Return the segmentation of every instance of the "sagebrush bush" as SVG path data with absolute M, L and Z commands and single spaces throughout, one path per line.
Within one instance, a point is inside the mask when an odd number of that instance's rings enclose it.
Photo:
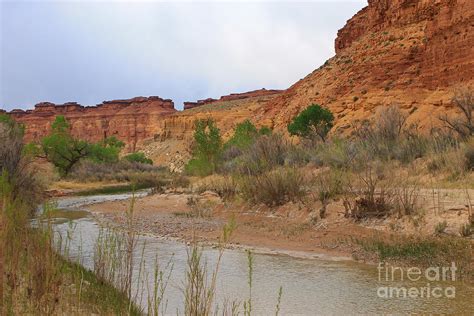
M 7 182 L 11 185 L 13 199 L 21 198 L 22 201 L 31 214 L 33 214 L 37 206 L 38 201 L 42 200 L 44 188 L 40 181 L 32 162 L 31 157 L 25 152 L 25 148 L 23 142 L 24 128 L 8 117 L 0 116 L 0 176 L 4 177 Z
M 334 139 L 316 147 L 315 154 L 317 160 L 321 165 L 328 166 L 340 169 L 347 169 L 351 168 L 353 162 L 359 150 L 354 142 L 349 141 L 340 139 Z
M 280 134 L 272 134 L 270 135 L 265 135 L 258 138 L 255 143 L 244 151 L 242 155 L 238 158 L 239 162 L 236 166 L 236 173 L 244 175 L 254 175 L 268 171 L 278 166 L 282 166 L 284 165 L 289 146 L 287 141 Z
M 463 176 L 468 171 L 467 167 L 467 163 L 464 148 L 459 145 L 448 150 L 441 152 L 432 154 L 428 163 L 427 167 L 430 172 L 436 174 L 443 173 L 447 173 L 451 179 L 456 179 Z
M 216 193 L 225 201 L 229 200 L 235 197 L 237 191 L 237 187 L 236 183 L 232 177 L 228 176 L 219 176 L 215 175 L 217 176 L 212 176 L 208 177 L 197 183 L 195 187 L 195 192 L 202 193 L 206 191 L 212 191 Z
M 302 198 L 305 194 L 305 180 L 303 175 L 300 170 L 293 168 L 285 167 L 254 175 L 241 176 L 239 183 L 239 190 L 243 198 L 251 203 L 258 204 L 262 203 L 269 206 L 277 206 L 282 205 L 290 201 L 296 201 Z
M 313 182 L 317 194 L 316 198 L 324 204 L 329 200 L 336 197 L 344 192 L 346 186 L 349 179 L 349 174 L 339 169 L 327 169 L 318 174 L 314 177 Z
M 466 170 L 470 171 L 474 171 L 474 138 L 470 138 L 472 139 L 470 141 L 466 143 L 464 151 L 465 160 L 465 164 Z
M 356 184 L 356 189 L 349 187 L 351 194 L 345 198 L 344 205 L 346 209 L 346 215 L 354 218 L 358 220 L 365 218 L 376 217 L 384 217 L 390 215 L 395 208 L 396 204 L 396 191 L 388 181 L 389 178 L 387 168 L 384 163 L 378 162 L 368 162 L 364 171 L 357 174 L 358 181 Z M 352 199 L 348 198 L 352 195 Z
M 414 135 L 401 140 L 393 147 L 393 158 L 405 164 L 408 164 L 419 158 L 421 158 L 427 154 L 429 141 L 424 137 L 420 135 Z
M 75 166 L 67 177 L 67 179 L 93 182 L 94 181 L 108 181 L 127 182 L 136 181 L 141 178 L 145 179 L 146 178 L 150 179 L 152 176 L 159 178 L 165 175 L 168 175 L 166 168 L 149 165 L 135 162 L 121 161 L 117 163 L 103 163 L 99 164 L 89 160 L 83 160 Z

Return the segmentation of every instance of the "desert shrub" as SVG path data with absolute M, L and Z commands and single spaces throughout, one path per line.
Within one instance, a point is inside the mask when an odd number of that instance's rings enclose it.
M 444 234 L 445 231 L 447 227 L 448 226 L 447 221 L 445 221 L 437 223 L 434 229 L 435 234 L 438 235 Z
M 216 193 L 225 201 L 232 200 L 230 199 L 234 198 L 237 192 L 237 187 L 236 183 L 232 177 L 226 176 L 211 176 L 206 178 L 202 181 L 196 185 L 195 189 L 197 193 L 202 193 L 206 191 L 212 191 Z
M 296 201 L 300 199 L 305 195 L 305 191 L 304 187 L 305 183 L 302 173 L 296 169 L 287 167 L 285 168 L 280 168 L 260 174 L 244 176 L 240 178 L 239 185 L 239 190 L 243 198 L 248 201 L 255 204 L 262 203 L 269 206 L 275 206 L 282 205 L 290 201 Z
M 474 228 L 473 224 L 469 222 L 470 223 L 466 223 L 462 225 L 461 224 L 460 231 L 460 236 L 465 237 L 470 237 L 474 232 Z
M 428 140 L 420 135 L 413 135 L 411 136 L 399 141 L 393 150 L 393 158 L 405 164 L 407 164 L 413 161 L 426 155 L 428 148 Z
M 288 132 L 292 135 L 296 135 L 300 137 L 311 139 L 319 138 L 325 143 L 327 136 L 329 132 L 333 126 L 334 117 L 331 111 L 316 104 L 312 104 L 295 117 L 294 117 L 292 121 L 288 126 Z
M 183 175 L 174 175 L 171 179 L 169 186 L 171 188 L 187 188 L 190 186 L 190 182 L 189 178 Z
M 168 171 L 163 167 L 159 167 L 135 162 L 131 162 L 124 160 L 120 161 L 117 163 L 99 163 L 89 160 L 83 160 L 76 165 L 71 171 L 66 178 L 71 180 L 84 182 L 103 181 L 129 182 L 137 180 L 142 174 L 145 177 L 150 177 L 145 174 L 153 174 L 157 177 L 161 177 L 168 176 Z
M 241 156 L 243 152 L 242 150 L 234 146 L 231 146 L 223 150 L 222 157 L 222 161 L 218 168 L 217 172 L 224 174 L 230 174 L 234 172 L 238 168 L 239 164 L 239 162 L 237 158 Z
M 255 175 L 272 169 L 277 166 L 282 166 L 285 164 L 285 160 L 288 150 L 288 143 L 281 135 L 277 134 L 270 134 L 272 135 L 259 137 L 255 143 L 244 151 L 242 155 L 238 159 L 239 161 L 235 172 L 246 175 Z
M 285 156 L 285 165 L 292 166 L 303 166 L 307 164 L 313 160 L 313 155 L 314 157 L 313 151 L 311 148 L 307 148 L 299 145 L 288 144 L 288 148 L 286 153 Z
M 411 184 L 405 183 L 400 183 L 395 189 L 395 193 L 396 197 L 395 198 L 396 208 L 398 212 L 399 216 L 406 215 L 413 215 L 417 210 L 419 206 L 418 204 L 419 200 L 419 191 L 418 187 L 416 183 Z
M 238 147 L 234 146 L 230 146 L 224 150 L 222 155 L 222 159 L 225 161 L 229 161 L 234 159 L 238 157 L 242 154 L 243 150 Z
M 378 217 L 378 218 L 387 216 L 391 214 L 395 206 L 395 200 L 396 196 L 393 187 L 387 182 L 387 166 L 379 162 L 369 162 L 366 166 L 365 170 L 357 175 L 358 181 L 356 190 L 350 186 L 349 187 L 350 194 L 345 197 L 344 204 L 346 211 L 346 216 L 352 217 L 358 220 L 365 218 Z M 352 201 L 349 197 L 352 196 Z
M 342 169 L 349 169 L 358 153 L 358 149 L 355 143 L 347 140 L 338 139 L 334 139 L 316 147 L 315 154 L 316 157 L 312 159 L 314 159 L 320 164 L 326 166 Z
M 470 141 L 465 144 L 464 154 L 465 158 L 465 166 L 466 170 L 470 171 L 474 171 L 474 138 L 471 138 Z
M 358 141 L 359 150 L 364 151 L 366 155 L 375 159 L 387 161 L 390 160 L 398 160 L 404 163 L 409 163 L 416 159 L 425 156 L 429 148 L 427 138 L 420 135 L 419 136 L 416 125 L 406 126 L 407 114 L 401 111 L 397 105 L 390 106 L 382 107 L 378 108 L 375 117 L 370 121 L 365 121 L 356 127 L 355 135 Z
M 451 179 L 456 179 L 461 177 L 466 174 L 467 168 L 467 163 L 465 154 L 463 146 L 459 145 L 456 147 L 454 147 L 449 150 L 445 151 L 435 154 L 430 155 L 430 159 L 427 166 L 429 171 L 436 174 L 443 172 L 447 173 Z
M 146 157 L 144 153 L 140 152 L 133 152 L 135 153 L 130 153 L 122 158 L 130 162 L 135 162 L 139 163 L 152 165 L 154 161 Z
M 132 173 L 128 175 L 130 182 L 134 185 L 139 188 L 152 188 L 156 194 L 164 191 L 165 187 L 169 184 L 169 180 L 155 173 L 149 172 L 142 172 L 140 173 Z
M 185 167 L 186 172 L 193 175 L 203 176 L 208 175 L 216 171 L 221 159 L 222 147 L 222 139 L 219 130 L 212 119 L 205 119 L 195 121 L 194 141 L 192 151 L 192 158 Z
M 349 180 L 349 175 L 345 172 L 339 169 L 334 169 L 330 168 L 332 169 L 327 169 L 316 175 L 313 180 L 313 184 L 315 187 L 317 195 L 317 199 L 321 201 L 323 204 L 327 203 L 330 199 L 334 198 L 343 193 L 345 189 Z
M 458 109 L 458 114 L 453 117 L 446 114 L 439 118 L 445 125 L 449 129 L 456 133 L 462 138 L 467 138 L 474 135 L 474 119 L 473 115 L 474 109 L 474 90 L 467 87 L 463 87 L 456 90 L 452 99 L 452 103 Z
M 408 116 L 400 110 L 399 106 L 394 104 L 387 107 L 382 107 L 378 108 L 376 114 L 374 127 L 377 138 L 387 141 L 395 141 L 399 139 L 403 132 L 405 127 L 407 118 Z
M 21 199 L 24 208 L 28 210 L 32 215 L 38 205 L 37 204 L 42 198 L 44 188 L 40 182 L 32 164 L 31 157 L 25 152 L 23 142 L 24 128 L 7 116 L 0 116 L 0 175 L 5 183 L 5 187 L 0 187 L 1 191 L 6 190 L 11 191 L 12 200 Z

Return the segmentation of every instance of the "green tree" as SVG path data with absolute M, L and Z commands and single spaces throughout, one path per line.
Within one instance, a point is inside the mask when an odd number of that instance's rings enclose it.
M 85 141 L 79 140 L 72 137 L 69 131 L 69 125 L 64 116 L 57 116 L 54 122 L 53 122 L 50 134 L 42 139 L 41 144 L 42 149 L 48 161 L 49 161 L 57 168 L 61 175 L 67 175 L 75 164 L 83 158 L 88 156 L 90 152 L 90 145 Z
M 259 132 L 255 126 L 249 120 L 245 120 L 237 125 L 234 131 L 234 134 L 229 140 L 226 144 L 226 147 L 234 146 L 240 149 L 244 149 L 248 147 L 253 144 L 259 135 Z
M 218 165 L 222 151 L 223 146 L 220 131 L 217 127 L 212 119 L 204 119 L 195 121 L 194 141 L 193 150 L 193 158 L 187 163 L 186 170 L 192 174 L 205 175 L 209 174 L 215 171 Z
M 327 136 L 329 132 L 333 126 L 334 116 L 329 110 L 322 107 L 316 104 L 313 104 L 307 108 L 294 118 L 292 122 L 288 126 L 288 130 L 291 135 L 296 135 L 305 138 L 312 139 L 316 136 L 320 138 L 325 143 Z
M 96 162 L 101 163 L 113 163 L 118 162 L 120 152 L 125 145 L 124 143 L 119 140 L 114 136 L 107 138 L 100 142 L 94 144 L 90 144 L 88 158 Z
M 130 162 L 135 162 L 152 165 L 154 161 L 146 157 L 144 153 L 140 152 L 134 152 L 123 157 L 123 159 L 124 159 Z
M 264 135 L 268 136 L 272 134 L 272 129 L 266 126 L 262 126 L 259 130 L 260 131 L 258 131 L 260 135 Z

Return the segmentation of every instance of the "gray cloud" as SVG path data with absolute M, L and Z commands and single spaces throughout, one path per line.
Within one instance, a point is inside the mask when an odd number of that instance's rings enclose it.
M 286 88 L 315 69 L 334 54 L 334 40 L 338 29 L 367 2 L 354 1 L 272 2 L 94 2 L 59 1 L 51 2 L 1 2 L 0 83 L 0 106 L 5 109 L 28 108 L 41 101 L 63 102 L 74 101 L 89 105 L 108 99 L 133 97 L 140 95 L 157 95 L 174 100 L 179 109 L 183 101 L 209 97 L 217 97 L 223 94 L 261 88 Z

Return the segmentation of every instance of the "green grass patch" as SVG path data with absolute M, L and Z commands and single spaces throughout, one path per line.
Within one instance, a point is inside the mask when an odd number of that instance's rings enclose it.
M 473 256 L 473 246 L 471 241 L 462 238 L 451 236 L 393 236 L 389 238 L 383 238 L 378 236 L 356 241 L 362 248 L 362 249 L 370 253 L 375 253 L 381 261 L 396 261 L 425 266 L 445 266 L 455 262 L 461 274 L 461 277 L 471 279 L 474 277 Z
M 80 298 L 81 309 L 85 309 L 88 313 L 103 314 L 126 315 L 142 315 L 140 309 L 134 304 L 129 301 L 126 296 L 111 285 L 101 281 L 95 276 L 93 272 L 85 268 L 78 264 L 70 262 L 60 258 L 60 263 L 62 266 L 63 274 L 65 279 L 70 279 L 73 284 L 75 284 L 77 294 Z M 83 285 L 79 295 L 79 289 L 81 283 Z

